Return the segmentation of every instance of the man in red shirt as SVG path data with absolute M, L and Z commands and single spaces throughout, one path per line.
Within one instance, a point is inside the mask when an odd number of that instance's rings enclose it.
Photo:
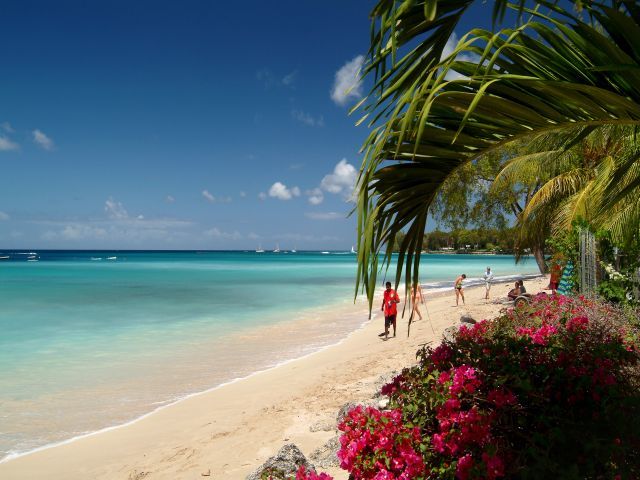
M 378 336 L 385 336 L 385 340 L 388 339 L 389 326 L 393 323 L 393 336 L 396 337 L 396 325 L 397 305 L 400 301 L 397 292 L 391 288 L 391 282 L 386 282 L 386 289 L 383 295 L 383 300 L 381 309 L 384 313 L 385 319 L 385 331 Z

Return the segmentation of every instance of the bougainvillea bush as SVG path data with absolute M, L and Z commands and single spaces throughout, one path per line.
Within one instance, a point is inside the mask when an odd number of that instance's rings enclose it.
M 508 312 L 496 319 L 461 328 L 453 341 L 446 341 L 434 349 L 426 347 L 419 352 L 419 365 L 404 371 L 381 391 L 390 398 L 389 410 L 358 407 L 352 410 L 338 427 L 342 432 L 339 460 L 352 479 L 474 479 L 478 478 L 551 479 L 640 479 L 640 387 L 638 333 L 622 311 L 589 300 L 543 295 L 533 300 L 530 306 Z

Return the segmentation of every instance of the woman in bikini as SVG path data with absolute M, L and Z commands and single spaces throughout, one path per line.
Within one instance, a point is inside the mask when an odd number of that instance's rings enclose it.
M 455 281 L 454 285 L 454 289 L 456 293 L 456 305 L 457 307 L 459 303 L 459 299 L 461 296 L 464 306 L 465 302 L 465 301 L 463 289 L 463 282 L 465 278 L 466 280 L 466 274 L 461 274 Z
M 422 302 L 423 304 L 423 296 L 421 288 L 419 284 L 413 283 L 411 291 L 411 296 L 412 314 L 417 314 L 420 320 L 422 320 L 422 316 L 419 307 Z M 416 321 L 415 319 L 412 321 Z

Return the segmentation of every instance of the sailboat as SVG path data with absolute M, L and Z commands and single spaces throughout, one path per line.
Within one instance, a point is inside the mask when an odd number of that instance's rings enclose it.
M 291 250 L 291 253 L 297 253 L 297 250 L 295 246 L 294 249 Z
M 257 253 L 264 253 L 264 248 L 263 250 L 260 244 L 257 249 L 254 251 Z
M 276 248 L 273 251 L 273 253 L 280 253 L 280 251 L 279 244 L 276 244 Z
M 355 251 L 353 244 L 351 248 L 351 253 L 354 254 L 358 253 L 356 251 L 356 249 Z

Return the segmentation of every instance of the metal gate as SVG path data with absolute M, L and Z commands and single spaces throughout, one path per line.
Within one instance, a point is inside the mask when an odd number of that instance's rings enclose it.
M 579 233 L 580 243 L 580 293 L 590 297 L 596 294 L 596 242 L 594 234 L 586 228 L 582 228 Z

